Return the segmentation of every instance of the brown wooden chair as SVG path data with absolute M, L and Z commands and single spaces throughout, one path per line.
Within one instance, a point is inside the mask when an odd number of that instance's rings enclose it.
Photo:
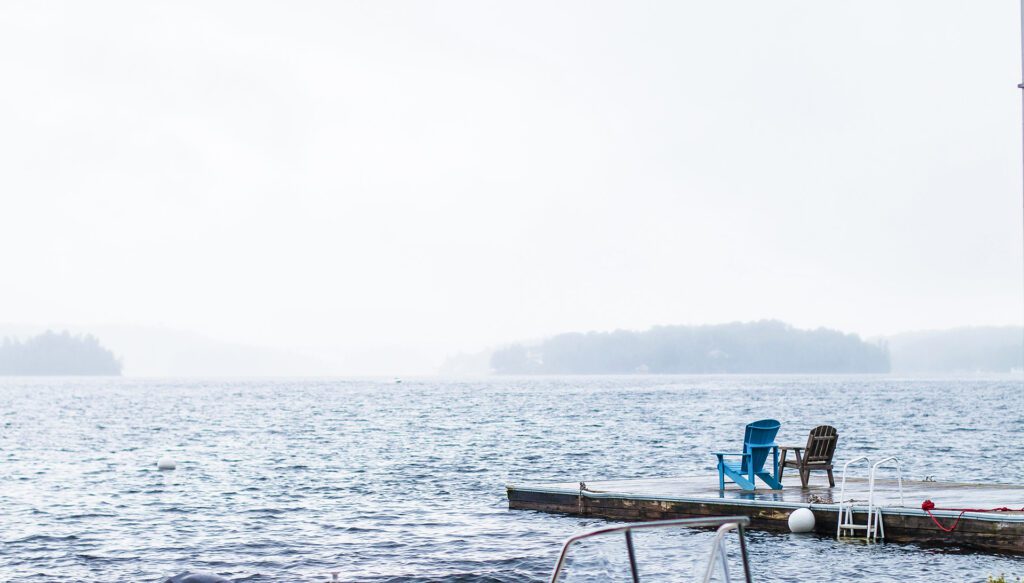
M 796 467 L 800 473 L 802 487 L 807 488 L 811 470 L 823 470 L 827 472 L 830 486 L 835 487 L 832 462 L 838 439 L 838 435 L 834 426 L 822 425 L 811 430 L 805 447 L 788 446 L 780 447 L 781 455 L 779 470 L 779 479 L 781 480 L 785 467 Z M 790 449 L 794 452 L 796 459 L 787 460 L 787 453 Z

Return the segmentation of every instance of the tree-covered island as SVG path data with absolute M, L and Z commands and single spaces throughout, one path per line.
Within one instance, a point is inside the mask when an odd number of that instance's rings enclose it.
M 886 373 L 891 369 L 887 345 L 864 342 L 859 336 L 829 329 L 801 330 L 776 320 L 696 326 L 658 326 L 646 331 L 627 331 L 575 333 L 560 334 L 534 345 L 516 344 L 496 350 L 490 358 L 491 367 L 497 374 L 611 374 L 650 373 L 700 374 L 709 373 Z
M 68 332 L 56 333 L 49 330 L 41 334 L 22 341 L 14 338 L 4 338 L 0 346 L 0 375 L 14 376 L 47 375 L 102 375 L 117 376 L 121 374 L 122 363 L 111 351 L 102 346 L 96 338 L 90 335 L 72 335 Z

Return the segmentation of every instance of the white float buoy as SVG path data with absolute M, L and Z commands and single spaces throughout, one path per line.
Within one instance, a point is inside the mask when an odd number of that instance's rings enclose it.
M 813 512 L 807 508 L 798 508 L 791 513 L 788 519 L 788 526 L 791 532 L 796 533 L 804 533 L 813 531 L 815 524 L 815 517 Z
M 176 469 L 176 461 L 169 456 L 166 455 L 161 457 L 158 461 L 157 465 L 159 470 L 172 470 Z

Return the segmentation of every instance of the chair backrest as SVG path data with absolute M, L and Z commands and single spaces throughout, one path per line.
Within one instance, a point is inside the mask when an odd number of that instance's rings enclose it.
M 761 471 L 769 453 L 781 425 L 779 421 L 771 419 L 764 419 L 748 424 L 745 429 L 744 446 L 744 453 L 751 453 L 750 460 L 754 471 Z
M 814 428 L 810 432 L 806 446 L 804 460 L 808 463 L 831 463 L 836 447 L 838 439 L 838 435 L 837 431 L 833 426 L 823 425 Z

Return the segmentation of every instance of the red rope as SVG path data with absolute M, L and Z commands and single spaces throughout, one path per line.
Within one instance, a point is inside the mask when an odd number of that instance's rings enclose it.
M 1017 511 L 1007 507 L 992 508 L 990 509 L 964 508 L 937 508 L 931 500 L 925 500 L 922 504 L 922 510 L 924 510 L 939 529 L 948 533 L 954 531 L 958 525 L 965 512 L 1000 512 Z M 933 509 L 959 511 L 961 512 L 957 517 L 952 525 L 948 528 L 942 525 L 931 512 Z M 1024 507 L 1019 510 L 1024 512 Z

